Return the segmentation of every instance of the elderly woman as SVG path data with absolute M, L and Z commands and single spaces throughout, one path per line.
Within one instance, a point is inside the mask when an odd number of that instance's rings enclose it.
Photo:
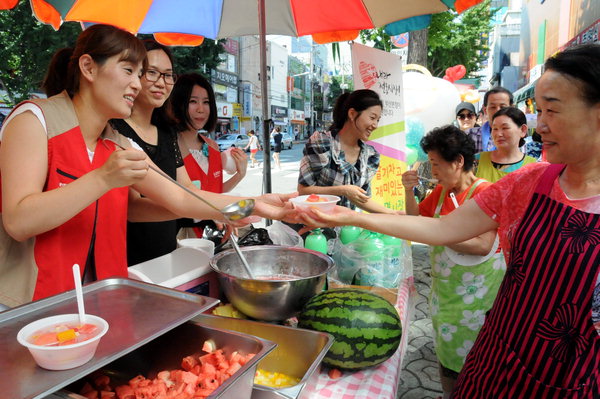
M 600 332 L 598 328 L 598 292 L 600 265 L 600 102 L 600 45 L 582 45 L 567 49 L 546 60 L 544 73 L 537 83 L 535 95 L 538 112 L 537 131 L 541 136 L 549 163 L 534 163 L 511 173 L 444 218 L 363 214 L 338 206 L 331 215 L 315 212 L 317 219 L 304 215 L 305 222 L 313 226 L 354 225 L 407 239 L 438 245 L 446 245 L 468 239 L 497 228 L 504 251 L 509 254 L 506 275 L 493 305 L 459 376 L 452 398 L 600 398 Z
M 495 182 L 499 180 L 507 174 L 515 171 L 527 164 L 536 162 L 536 159 L 523 153 L 520 149 L 525 143 L 525 138 L 527 134 L 527 123 L 525 114 L 517 108 L 511 107 L 507 107 L 501 109 L 494 114 L 491 119 L 491 133 L 496 149 L 492 151 L 479 153 L 475 156 L 479 160 L 475 176 L 483 178 L 491 182 Z
M 460 243 L 447 246 L 434 246 L 431 252 L 432 278 L 430 306 L 434 332 L 436 352 L 440 365 L 440 374 L 444 397 L 449 397 L 454 387 L 458 375 L 464 363 L 465 358 L 483 323 L 485 314 L 491 307 L 505 272 L 505 264 L 502 254 L 496 251 L 495 240 L 497 231 L 493 230 Z M 489 182 L 474 175 L 473 170 L 475 147 L 473 141 L 456 127 L 450 125 L 430 131 L 421 141 L 421 146 L 428 156 L 431 165 L 433 177 L 438 180 L 438 186 L 418 205 L 411 191 L 420 182 L 415 169 L 403 173 L 402 180 L 406 193 L 406 206 L 407 214 L 438 218 L 451 212 L 460 205 L 489 186 Z M 476 287 L 474 292 L 468 287 Z

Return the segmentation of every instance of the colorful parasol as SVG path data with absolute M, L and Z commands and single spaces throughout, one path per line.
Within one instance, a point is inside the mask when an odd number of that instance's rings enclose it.
M 33 12 L 37 19 L 58 29 L 63 21 L 73 21 L 110 24 L 134 33 L 155 34 L 157 40 L 169 45 L 198 45 L 206 38 L 213 39 L 260 34 L 259 25 L 260 15 L 256 1 L 248 0 L 45 0 L 30 0 Z M 483 0 L 269 0 L 265 0 L 266 34 L 297 36 L 312 35 L 317 44 L 356 39 L 360 30 L 384 26 L 388 34 L 393 35 L 427 26 L 431 13 L 439 13 L 454 7 L 459 13 Z M 19 0 L 0 0 L 0 9 L 8 9 L 15 6 Z

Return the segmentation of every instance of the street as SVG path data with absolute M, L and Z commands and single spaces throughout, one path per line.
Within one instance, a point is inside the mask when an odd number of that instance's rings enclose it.
M 282 150 L 280 154 L 281 167 L 280 171 L 271 160 L 271 176 L 272 192 L 283 193 L 295 192 L 297 188 L 298 171 L 304 145 L 304 141 L 300 142 L 295 141 L 292 149 Z M 247 173 L 245 177 L 234 189 L 231 193 L 236 195 L 245 196 L 254 196 L 263 194 L 263 160 L 264 152 L 260 150 L 257 154 L 256 159 L 261 162 L 261 166 L 253 168 L 248 166 Z M 224 180 L 230 176 L 225 173 Z

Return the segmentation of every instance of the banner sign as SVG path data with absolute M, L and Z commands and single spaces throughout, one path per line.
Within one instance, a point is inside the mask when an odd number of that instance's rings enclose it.
M 401 175 L 407 169 L 406 158 L 406 149 L 403 95 L 402 70 L 402 59 L 397 55 L 355 43 L 351 45 L 354 83 L 354 89 L 371 89 L 379 94 L 383 103 L 383 111 L 379 126 L 372 134 L 368 143 L 373 146 L 380 154 L 380 166 L 377 174 L 371 183 L 371 191 L 373 199 L 388 208 L 398 210 L 404 210 L 404 191 L 401 181 Z

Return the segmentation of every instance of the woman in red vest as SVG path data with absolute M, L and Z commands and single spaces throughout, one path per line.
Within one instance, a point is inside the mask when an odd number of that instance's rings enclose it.
M 436 245 L 446 245 L 468 239 L 497 228 L 502 247 L 508 255 L 506 273 L 493 306 L 486 315 L 484 324 L 467 357 L 451 398 L 556 398 L 600 398 L 600 156 L 600 46 L 592 44 L 572 47 L 549 58 L 545 64 L 545 71 L 536 85 L 535 96 L 538 109 L 537 132 L 541 135 L 548 162 L 529 164 L 507 175 L 442 219 L 357 213 L 339 206 L 334 215 L 319 214 L 319 223 L 304 215 L 306 222 L 313 226 L 350 224 L 411 240 Z
M 246 176 L 247 162 L 247 156 L 242 149 L 234 147 L 221 154 L 218 144 L 207 135 L 215 130 L 217 119 L 217 111 L 215 95 L 210 82 L 201 75 L 196 73 L 180 75 L 173 89 L 170 100 L 170 111 L 175 120 L 179 147 L 187 173 L 194 184 L 203 190 L 218 193 L 229 192 Z M 202 237 L 202 232 L 191 219 L 182 219 L 179 223 L 180 227 L 195 227 L 193 231 L 197 237 Z M 224 165 L 231 176 L 225 182 L 224 175 Z
M 198 218 L 223 219 L 221 214 L 191 196 L 148 167 L 153 164 L 142 151 L 132 148 L 132 143 L 105 126 L 111 118 L 128 118 L 141 87 L 140 80 L 146 60 L 146 51 L 141 41 L 130 34 L 115 27 L 98 24 L 90 27 L 81 33 L 67 63 L 54 62 L 47 75 L 53 90 L 64 89 L 61 93 L 47 99 L 30 101 L 17 105 L 0 130 L 0 168 L 2 179 L 2 223 L 0 233 L 0 303 L 13 306 L 59 293 L 74 288 L 71 267 L 76 263 L 83 266 L 82 278 L 87 281 L 116 276 L 127 276 L 126 247 L 126 221 L 159 221 L 184 216 Z M 261 197 L 256 203 L 254 214 L 277 219 L 289 214 L 289 206 L 283 207 L 287 196 L 270 195 Z M 205 198 L 221 208 L 239 198 L 197 191 Z M 130 196 L 130 187 L 145 197 Z

